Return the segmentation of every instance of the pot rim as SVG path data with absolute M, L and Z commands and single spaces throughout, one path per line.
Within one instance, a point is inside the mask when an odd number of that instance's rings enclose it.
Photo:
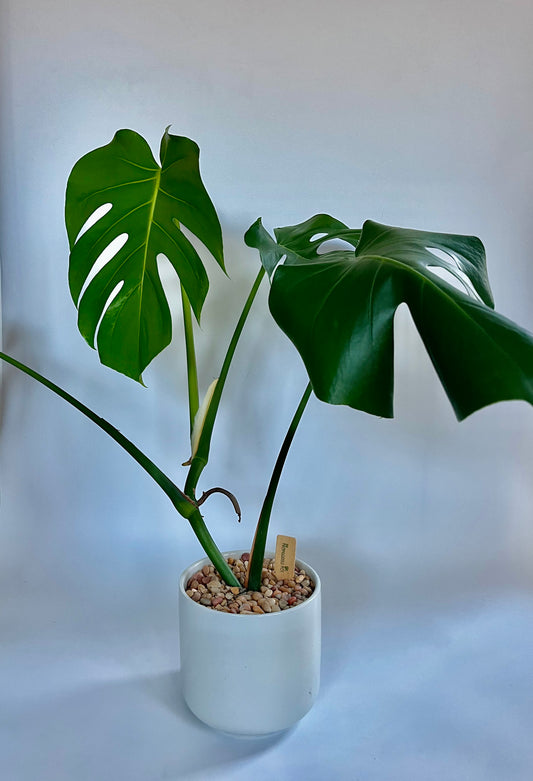
M 300 604 L 278 612 L 249 615 L 245 616 L 252 619 L 269 618 L 274 619 L 304 608 L 320 596 L 321 590 L 321 583 L 319 575 L 313 567 L 300 558 L 296 558 L 296 564 L 303 567 L 307 574 L 311 575 L 315 585 L 312 595 L 305 600 Z M 210 613 L 230 619 L 242 618 L 239 613 L 227 613 L 220 611 L 213 610 L 192 600 L 186 593 L 184 588 L 186 576 L 189 571 L 195 568 L 201 569 L 202 566 L 209 562 L 211 564 L 210 558 L 206 556 L 188 565 L 182 572 L 179 579 L 179 590 L 184 599 L 188 600 L 196 609 L 205 611 L 209 610 Z M 243 553 L 248 551 L 244 549 L 222 552 L 223 557 L 238 557 Z M 274 554 L 265 550 L 265 557 L 273 558 Z

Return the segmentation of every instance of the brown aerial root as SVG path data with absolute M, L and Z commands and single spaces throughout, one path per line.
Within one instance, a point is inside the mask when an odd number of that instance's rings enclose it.
M 229 491 L 223 488 L 219 487 L 213 487 L 207 491 L 203 492 L 202 496 L 196 501 L 198 507 L 205 502 L 208 497 L 214 493 L 221 493 L 229 498 L 233 506 L 238 517 L 238 522 L 241 522 L 242 513 L 238 501 L 234 495 Z

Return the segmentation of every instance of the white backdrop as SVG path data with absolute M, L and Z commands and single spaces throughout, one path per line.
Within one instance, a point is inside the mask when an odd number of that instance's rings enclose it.
M 202 554 L 192 533 L 148 477 L 95 426 L 11 368 L 3 370 L 0 588 L 0 731 L 2 779 L 150 781 L 157 779 L 329 778 L 389 781 L 530 780 L 532 769 L 533 524 L 532 507 L 533 409 L 518 401 L 486 409 L 458 425 L 404 310 L 396 322 L 396 419 L 390 422 L 312 401 L 299 429 L 278 495 L 270 533 L 295 534 L 300 555 L 322 572 L 325 593 L 323 686 L 319 703 L 297 729 L 278 741 L 240 744 L 209 732 L 191 717 L 180 700 L 175 588 L 180 570 Z M 533 331 L 531 242 L 533 10 L 527 2 L 384 0 L 353 2 L 223 0 L 81 3 L 77 0 L 5 0 L 1 22 L 1 241 L 4 348 L 78 395 L 180 479 L 180 463 L 189 455 L 182 340 L 176 316 L 176 340 L 145 374 L 147 390 L 101 366 L 79 335 L 66 281 L 68 254 L 63 222 L 63 194 L 68 172 L 82 154 L 109 141 L 117 128 L 133 127 L 156 148 L 165 125 L 199 142 L 203 177 L 222 218 L 230 282 L 211 264 L 213 290 L 206 306 L 199 348 L 204 390 L 218 371 L 225 344 L 259 262 L 241 236 L 258 215 L 268 228 L 299 222 L 322 210 L 358 228 L 365 218 L 421 229 L 477 234 L 484 241 L 497 309 Z M 248 546 L 274 458 L 306 380 L 298 357 L 269 318 L 264 289 L 238 353 L 202 487 L 222 484 L 237 493 L 245 514 L 240 528 L 222 496 L 205 505 L 205 517 L 222 549 Z

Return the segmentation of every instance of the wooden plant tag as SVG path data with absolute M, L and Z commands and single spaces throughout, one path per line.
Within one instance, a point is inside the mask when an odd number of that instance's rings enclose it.
M 274 566 L 274 572 L 278 580 L 291 580 L 294 576 L 295 567 L 296 539 L 293 537 L 282 535 L 278 535 L 277 537 Z

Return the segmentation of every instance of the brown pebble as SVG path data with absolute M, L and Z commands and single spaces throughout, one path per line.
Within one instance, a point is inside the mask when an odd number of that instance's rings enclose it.
M 259 591 L 245 591 L 244 582 L 251 554 L 245 553 L 238 559 L 229 557 L 228 562 L 243 588 L 229 586 L 223 582 L 219 574 L 212 565 L 204 565 L 201 570 L 191 576 L 187 584 L 186 593 L 190 598 L 206 607 L 222 612 L 237 614 L 252 614 L 273 613 L 288 609 L 303 603 L 313 592 L 314 586 L 305 571 L 296 567 L 292 580 L 277 580 L 273 572 L 274 563 L 272 559 L 265 560 L 262 571 L 262 584 Z
M 207 585 L 207 589 L 212 593 L 216 593 L 222 590 L 222 586 L 218 580 L 214 581 L 210 581 Z

